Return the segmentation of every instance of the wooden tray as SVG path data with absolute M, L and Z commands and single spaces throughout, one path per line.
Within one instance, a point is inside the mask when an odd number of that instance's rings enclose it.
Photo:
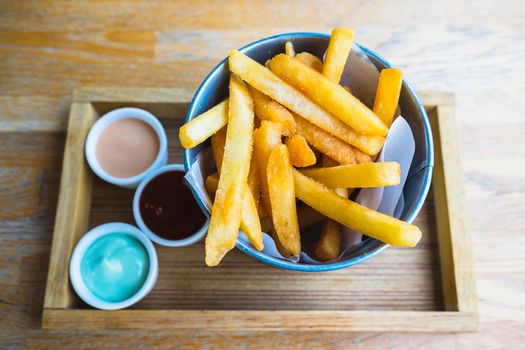
M 479 324 L 470 239 L 466 218 L 463 177 L 458 152 L 458 137 L 454 117 L 453 96 L 443 93 L 420 93 L 433 127 L 435 150 L 435 164 L 432 190 L 415 223 L 423 230 L 423 239 L 415 249 L 405 249 L 392 247 L 358 266 L 338 271 L 313 274 L 280 270 L 257 261 L 237 250 L 230 252 L 218 268 L 207 268 L 203 263 L 203 242 L 187 248 L 169 248 L 157 246 L 160 268 L 157 285 L 145 299 L 128 310 L 112 311 L 94 310 L 82 303 L 69 285 L 68 264 L 73 248 L 81 236 L 92 227 L 110 221 L 134 222 L 132 214 L 132 190 L 124 190 L 107 184 L 92 175 L 83 155 L 85 138 L 90 127 L 99 116 L 112 109 L 123 106 L 136 106 L 152 111 L 167 128 L 170 162 L 182 162 L 181 147 L 178 140 L 178 129 L 183 122 L 191 95 L 189 91 L 165 89 L 89 88 L 75 91 L 70 114 L 43 314 L 43 328 L 56 329 L 76 328 L 89 329 L 186 329 L 296 331 L 391 331 L 414 332 L 453 332 L 476 331 Z

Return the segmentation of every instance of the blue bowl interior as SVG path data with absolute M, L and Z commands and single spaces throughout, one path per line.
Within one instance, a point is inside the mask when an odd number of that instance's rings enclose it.
M 410 126 L 414 136 L 416 145 L 415 154 L 409 174 L 403 190 L 405 203 L 401 219 L 412 223 L 423 204 L 430 186 L 433 163 L 433 152 L 432 139 L 429 122 L 425 111 L 419 100 L 405 80 L 403 82 L 400 100 L 400 106 L 403 116 Z M 277 54 L 284 52 L 284 46 L 287 41 L 292 41 L 297 52 L 306 51 L 322 58 L 329 42 L 329 35 L 317 33 L 290 33 L 273 36 L 263 39 L 243 47 L 240 51 L 262 64 Z M 385 249 L 387 245 L 377 240 L 369 238 L 363 241 L 352 254 L 343 261 L 313 265 L 300 263 L 293 263 L 268 256 L 240 241 L 237 242 L 237 247 L 249 255 L 261 261 L 277 267 L 291 270 L 313 272 L 336 270 L 358 264 Z M 226 58 L 210 72 L 198 89 L 188 110 L 186 122 L 199 115 L 217 104 L 228 96 L 229 71 Z M 197 154 L 204 148 L 209 147 L 209 141 L 194 148 L 184 150 L 184 164 L 187 171 L 196 159 Z M 373 52 L 362 46 L 358 45 L 368 56 L 373 63 L 379 70 L 390 67 L 389 63 Z M 196 198 L 205 213 L 210 214 L 201 198 Z

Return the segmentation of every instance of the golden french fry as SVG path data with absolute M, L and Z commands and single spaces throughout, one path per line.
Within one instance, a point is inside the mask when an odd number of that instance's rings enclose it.
M 242 207 L 242 215 L 240 224 L 240 228 L 246 235 L 249 240 L 256 249 L 260 251 L 264 248 L 263 240 L 262 235 L 261 225 L 257 210 L 257 207 L 252 194 L 248 186 L 246 186 L 246 190 L 244 191 L 244 195 Z
M 398 185 L 400 182 L 400 165 L 396 162 L 378 162 L 376 163 L 371 163 L 347 165 L 332 167 L 310 169 L 300 170 L 303 174 L 321 183 L 330 188 L 363 188 L 389 186 Z
M 216 193 L 218 187 L 219 179 L 219 175 L 217 172 L 208 176 L 205 180 L 205 188 L 208 193 L 208 194 L 212 194 Z
M 260 183 L 259 174 L 257 168 L 257 164 L 254 155 L 254 151 L 252 151 L 252 154 L 250 162 L 250 167 L 248 175 L 248 178 L 247 182 L 253 197 L 256 207 L 258 207 L 260 196 Z
M 294 191 L 294 182 L 292 172 L 292 166 L 290 162 L 287 149 L 285 145 L 279 145 L 272 151 L 268 160 L 267 171 L 267 177 L 270 199 L 273 226 L 280 242 L 285 249 L 295 256 L 298 256 L 301 250 L 301 246 L 298 219 L 297 218 L 296 203 Z
M 294 57 L 295 55 L 295 50 L 292 42 L 286 42 L 285 45 L 285 54 L 291 57 Z
M 335 167 L 340 165 L 340 164 L 328 156 L 324 155 L 322 158 L 322 167 Z M 342 187 L 344 188 L 334 188 L 334 191 L 341 196 L 345 198 L 348 198 L 351 189 L 350 188 L 346 188 Z
M 369 135 L 385 136 L 388 131 L 388 127 L 365 105 L 359 100 L 339 85 L 327 79 L 323 75 L 296 59 L 282 54 L 277 54 L 269 63 L 269 67 L 271 71 L 286 82 L 299 90 L 329 112 L 359 133 Z
M 322 214 L 352 229 L 391 245 L 412 247 L 416 245 L 421 238 L 421 231 L 415 226 L 397 219 L 367 208 L 340 196 L 320 183 L 302 174 L 293 168 L 294 186 L 296 196 L 305 203 L 318 211 Z
M 333 135 L 370 155 L 374 155 L 378 153 L 383 145 L 384 141 L 384 137 L 378 136 L 371 136 L 359 134 L 343 122 L 329 113 L 324 109 L 313 102 L 296 89 L 285 82 L 263 66 L 236 50 L 234 50 L 230 53 L 229 60 L 229 66 L 231 71 L 238 75 L 249 84 L 295 113 Z
M 323 225 L 319 239 L 318 243 L 315 249 L 315 253 L 318 258 L 323 261 L 328 261 L 333 260 L 337 258 L 341 252 L 342 233 L 342 229 L 339 223 L 332 220 L 326 220 Z
M 281 128 L 280 124 L 268 121 L 262 121 L 260 127 L 253 132 L 254 146 L 254 154 L 257 165 L 257 171 L 258 171 L 261 189 L 261 197 L 266 208 L 267 214 L 271 216 L 271 207 L 268 189 L 267 175 L 266 177 L 268 159 L 270 154 L 274 148 L 281 144 Z
M 229 126 L 227 130 L 225 146 L 218 187 L 213 205 L 210 223 L 205 243 L 206 256 L 205 261 L 208 266 L 216 266 L 230 249 L 235 246 L 241 221 L 244 193 L 247 187 L 247 181 L 252 150 L 254 117 L 253 100 L 247 86 L 233 74 L 230 79 Z
M 295 56 L 296 58 L 308 66 L 314 69 L 320 73 L 323 69 L 323 64 L 321 60 L 316 56 L 307 52 L 301 52 Z
M 306 140 L 303 136 L 299 135 L 294 135 L 294 136 L 287 138 L 285 142 L 289 152 L 290 160 L 293 166 L 300 167 L 306 167 L 312 165 L 316 163 L 316 158 L 315 154 L 309 146 Z
M 327 79 L 335 83 L 339 83 L 350 52 L 355 33 L 354 30 L 343 28 L 334 28 L 332 31 L 327 51 L 326 50 L 325 61 L 323 66 L 322 73 Z
M 323 221 L 325 217 L 317 211 L 310 207 L 306 205 L 297 205 L 297 214 L 299 226 L 300 230 L 302 230 L 319 223 Z M 262 231 L 268 233 L 272 231 L 273 227 L 271 217 L 267 216 L 266 217 L 260 216 Z
M 327 261 L 335 259 L 339 256 L 341 250 L 342 232 L 343 228 L 340 224 L 328 218 L 323 225 L 319 239 L 316 246 L 315 253 L 320 260 Z M 339 165 L 336 161 L 329 157 L 324 155 L 322 159 L 322 163 L 323 167 L 330 167 Z M 334 191 L 343 198 L 348 198 L 349 194 L 349 189 L 345 188 L 335 188 Z
M 402 82 L 402 71 L 396 68 L 389 68 L 381 70 L 373 110 L 376 115 L 388 126 L 391 126 L 398 105 Z
M 255 248 L 259 250 L 263 249 L 261 225 L 259 219 L 258 210 L 255 199 L 250 190 L 248 184 L 248 190 L 245 190 L 240 227 L 240 228 L 246 235 Z M 218 173 L 214 173 L 206 178 L 205 183 L 205 188 L 210 195 L 216 193 L 218 185 L 219 177 Z
M 206 112 L 198 116 L 182 126 L 179 131 L 179 137 L 182 147 L 187 148 L 191 148 L 196 146 L 204 141 L 214 134 L 226 125 L 228 120 L 228 98 Z
M 341 164 L 354 164 L 360 162 L 371 162 L 372 158 L 368 155 L 341 140 L 306 120 L 296 115 L 295 116 L 297 133 L 305 138 L 308 142 L 312 146 L 322 153 L 329 156 Z
M 285 136 L 291 136 L 295 134 L 295 121 L 291 113 L 284 107 L 277 102 L 272 100 L 266 95 L 254 88 L 250 86 L 251 93 L 254 99 L 255 113 L 259 119 L 272 121 L 281 124 L 282 128 L 282 134 Z
M 225 143 L 226 142 L 227 126 L 225 126 L 216 133 L 211 137 L 211 143 L 213 156 L 215 161 L 216 167 L 219 173 L 220 173 L 221 168 L 224 155 Z

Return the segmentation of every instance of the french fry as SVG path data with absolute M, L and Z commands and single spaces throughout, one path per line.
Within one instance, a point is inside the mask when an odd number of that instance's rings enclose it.
M 183 148 L 191 148 L 196 146 L 203 142 L 226 125 L 228 120 L 228 98 L 206 112 L 198 116 L 182 126 L 179 131 L 179 139 Z
M 294 136 L 287 138 L 285 142 L 289 152 L 290 160 L 293 166 L 298 167 L 305 167 L 310 166 L 316 163 L 316 158 L 315 154 L 309 146 L 306 140 L 303 136 L 299 135 L 294 135 Z
M 329 219 L 324 222 L 319 239 L 318 243 L 315 249 L 315 253 L 318 258 L 323 261 L 328 261 L 336 259 L 339 255 L 341 251 L 342 233 L 340 224 L 332 220 Z
M 391 126 L 398 105 L 402 82 L 402 71 L 396 68 L 389 68 L 381 70 L 373 110 L 376 115 L 388 126 Z
M 249 240 L 256 249 L 260 251 L 264 248 L 263 240 L 262 235 L 261 225 L 257 210 L 257 206 L 248 185 L 247 184 L 244 194 L 243 202 L 242 207 L 242 215 L 240 225 L 240 230 L 244 232 Z
M 247 183 L 248 187 L 244 194 L 240 228 L 246 235 L 255 248 L 259 250 L 263 249 L 262 234 L 258 211 L 258 203 L 260 195 L 259 181 L 257 177 L 257 171 L 255 161 L 251 159 Z M 205 183 L 205 188 L 209 194 L 216 193 L 219 181 L 219 173 L 214 173 L 206 178 Z M 215 150 L 214 155 L 218 153 L 217 160 L 217 168 L 220 169 L 222 165 L 222 159 L 224 150 L 224 146 L 220 146 L 225 141 L 220 134 L 219 137 L 219 141 L 216 145 L 219 149 Z M 222 152 L 216 152 L 221 149 Z M 212 152 L 214 150 L 212 145 Z
M 267 178 L 270 198 L 272 218 L 274 229 L 282 246 L 294 256 L 298 256 L 301 250 L 299 227 L 297 216 L 295 195 L 293 191 L 294 183 L 292 172 L 292 166 L 290 162 L 287 149 L 285 145 L 279 145 L 272 151 L 268 160 L 267 171 Z
M 323 64 L 321 60 L 316 56 L 307 52 L 301 52 L 295 56 L 296 58 L 308 66 L 314 69 L 320 73 L 323 69 Z
M 329 156 L 341 164 L 354 164 L 360 162 L 371 162 L 372 158 L 368 155 L 341 140 L 306 120 L 296 115 L 295 116 L 297 133 L 305 138 L 309 144 L 324 154 Z
M 212 136 L 211 139 L 212 152 L 218 172 L 220 173 L 223 159 L 226 139 L 227 130 L 227 126 L 225 126 Z
M 264 247 L 262 239 L 262 235 L 261 224 L 259 220 L 258 209 L 252 194 L 248 187 L 244 194 L 241 219 L 240 228 L 246 235 L 255 248 L 261 251 Z M 207 191 L 210 195 L 216 193 L 219 177 L 217 173 L 214 173 L 206 178 L 205 186 Z
M 369 135 L 385 136 L 388 131 L 388 127 L 365 105 L 359 100 L 339 85 L 329 80 L 318 72 L 296 59 L 282 54 L 277 54 L 269 63 L 269 67 L 272 72 L 289 84 L 298 89 L 312 100 L 359 133 Z
M 208 194 L 212 194 L 216 193 L 218 187 L 219 179 L 219 175 L 217 172 L 208 176 L 205 181 L 205 188 L 208 193 Z
M 384 137 L 378 136 L 369 136 L 359 134 L 343 122 L 313 102 L 296 89 L 285 82 L 263 66 L 236 50 L 234 50 L 230 53 L 229 60 L 229 66 L 231 71 L 239 76 L 249 84 L 263 93 L 297 114 L 331 134 L 370 155 L 374 155 L 378 153 L 383 145 L 384 141 Z
M 253 87 L 250 87 L 251 92 L 254 99 L 255 113 L 259 119 L 272 121 L 281 124 L 282 128 L 282 134 L 285 136 L 291 136 L 295 134 L 295 121 L 291 113 L 284 107 L 277 102 L 272 100 L 268 97 Z
M 286 42 L 285 45 L 285 54 L 291 57 L 293 57 L 297 54 L 295 54 L 295 50 L 292 42 Z
M 297 214 L 299 226 L 300 230 L 302 230 L 319 223 L 323 221 L 325 217 L 317 211 L 310 207 L 306 205 L 297 205 Z M 270 217 L 264 217 L 260 216 L 262 231 L 267 233 L 272 231 L 273 227 L 272 222 Z
M 249 169 L 249 164 L 252 151 L 254 117 L 253 100 L 247 87 L 237 76 L 231 75 L 230 82 L 229 117 L 224 152 L 218 187 L 213 205 L 210 223 L 205 243 L 206 254 L 205 259 L 207 266 L 217 266 L 227 252 L 235 246 L 241 221 L 243 205 L 244 193 L 247 188 L 247 180 Z
M 332 31 L 327 51 L 326 50 L 325 61 L 323 66 L 322 73 L 327 79 L 335 83 L 339 83 L 350 52 L 355 33 L 354 31 L 346 28 L 334 28 Z
M 345 226 L 388 244 L 399 246 L 413 247 L 418 243 L 421 238 L 421 231 L 415 226 L 397 219 L 367 208 L 340 196 L 320 183 L 302 174 L 293 168 L 294 186 L 296 196 L 305 203 L 318 211 L 322 214 L 340 223 Z
M 253 197 L 256 207 L 257 209 L 258 207 L 260 196 L 260 183 L 259 174 L 257 168 L 256 160 L 254 158 L 254 153 L 252 150 L 252 154 L 250 162 L 250 167 L 248 175 L 248 179 L 247 182 Z
M 266 173 L 267 169 L 268 159 L 273 149 L 281 144 L 281 128 L 280 124 L 268 121 L 262 121 L 260 127 L 253 132 L 254 146 L 254 155 L 257 166 L 257 169 L 259 176 L 262 200 L 266 208 L 267 214 L 271 216 L 271 207 L 268 189 L 268 185 Z
M 398 185 L 400 182 L 400 165 L 396 162 L 378 162 L 372 163 L 346 165 L 332 167 L 309 169 L 301 170 L 303 174 L 321 183 L 330 188 L 361 188 L 378 187 Z
M 338 223 L 328 218 L 323 225 L 319 239 L 316 246 L 315 253 L 320 260 L 327 261 L 336 259 L 339 255 L 341 251 L 342 233 L 342 226 Z M 339 166 L 339 164 L 331 158 L 325 155 L 322 159 L 322 163 L 323 167 Z M 337 188 L 333 190 L 343 198 L 348 198 L 349 194 L 349 189 L 345 188 Z

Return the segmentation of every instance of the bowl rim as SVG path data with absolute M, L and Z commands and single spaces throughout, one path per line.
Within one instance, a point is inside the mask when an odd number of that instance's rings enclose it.
M 353 266 L 367 260 L 373 256 L 385 250 L 389 245 L 373 239 L 363 241 L 363 247 L 376 242 L 376 247 L 354 258 L 338 262 L 315 264 L 310 264 L 294 263 L 269 256 L 259 251 L 238 239 L 236 245 L 236 247 L 248 255 L 260 261 L 272 266 L 288 270 L 307 272 L 321 272 L 337 270 Z M 424 186 L 411 213 L 405 222 L 412 223 L 415 219 L 422 207 L 429 191 L 431 182 L 433 163 L 434 165 L 434 153 L 431 129 L 429 120 L 423 105 L 418 97 L 407 81 L 403 77 L 403 84 L 416 103 L 419 113 L 422 118 L 427 145 L 427 165 L 417 171 L 425 171 Z M 266 37 L 246 45 L 239 49 L 241 53 L 261 43 L 283 37 L 311 37 L 329 39 L 329 34 L 313 32 L 289 32 Z M 228 61 L 228 57 L 226 57 L 212 69 L 212 71 L 206 76 L 201 84 L 196 91 L 188 109 L 184 123 L 188 122 L 196 107 L 196 101 L 201 92 L 209 83 L 212 79 Z M 387 68 L 393 67 L 390 63 L 373 51 L 354 41 L 357 46 L 367 54 L 367 56 L 372 57 Z M 205 214 L 209 216 L 210 214 L 203 200 L 198 196 L 196 192 L 192 189 L 194 197 Z M 190 169 L 191 164 L 189 163 L 188 148 L 183 151 L 183 161 L 186 172 Z

